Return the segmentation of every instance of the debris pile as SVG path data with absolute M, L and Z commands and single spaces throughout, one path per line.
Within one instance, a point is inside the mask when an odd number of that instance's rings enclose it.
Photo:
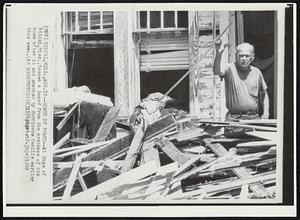
M 247 120 L 242 120 L 235 122 L 228 122 L 206 121 L 180 113 L 180 117 L 174 117 L 174 111 L 169 112 L 164 109 L 164 103 L 159 114 L 155 110 L 144 112 L 151 107 L 142 106 L 132 119 L 122 120 L 117 117 L 120 107 L 114 106 L 107 112 L 95 136 L 89 139 L 76 136 L 66 133 L 53 147 L 53 199 L 58 200 L 90 201 L 97 200 L 161 200 L 182 200 L 245 199 L 263 199 L 276 197 L 276 163 L 277 127 L 276 120 L 271 119 Z M 109 135 L 116 124 L 116 137 Z

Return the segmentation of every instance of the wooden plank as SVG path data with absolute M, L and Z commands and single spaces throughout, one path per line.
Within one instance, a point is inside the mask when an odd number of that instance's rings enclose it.
M 133 137 L 132 133 L 129 134 L 123 137 L 115 139 L 111 144 L 103 146 L 103 147 L 93 150 L 84 158 L 83 159 L 84 163 L 86 161 L 99 161 L 110 158 L 117 157 L 120 155 L 120 151 L 122 154 L 130 144 L 131 141 Z M 54 190 L 56 190 L 62 188 L 66 183 L 71 171 L 69 168 L 64 168 L 57 170 L 54 174 L 53 178 L 54 184 L 53 182 Z M 94 167 L 90 168 L 87 168 L 82 171 L 82 176 L 87 175 L 93 171 Z
M 121 184 L 129 184 L 148 176 L 156 172 L 157 172 L 157 168 L 156 164 L 153 160 L 152 162 L 148 163 L 137 168 L 133 169 L 107 181 L 90 188 L 87 190 L 83 192 L 77 194 L 72 197 L 71 196 L 71 200 L 83 202 L 85 201 L 89 201 L 90 202 L 96 199 L 97 195 L 108 192 L 112 191 L 113 189 L 117 187 Z
M 95 149 L 89 153 L 88 154 L 84 159 L 84 161 L 96 161 L 100 160 L 105 159 L 121 151 L 130 145 L 133 135 L 131 132 L 123 137 L 114 139 L 113 142 L 100 148 L 96 149 Z
M 77 103 L 75 103 L 72 107 L 67 113 L 60 123 L 56 126 L 57 130 L 61 130 L 61 129 L 69 119 L 72 115 L 75 110 L 79 105 L 78 101 Z
M 84 192 L 84 190 L 87 190 L 87 187 L 83 178 L 79 170 L 78 173 L 78 179 L 81 186 Z
M 277 145 L 276 142 L 272 141 L 254 141 L 250 142 L 246 142 L 237 144 L 236 147 L 262 147 L 271 146 L 275 146 Z
M 64 152 L 68 152 L 76 150 L 81 149 L 85 151 L 86 150 L 88 150 L 98 147 L 108 144 L 112 143 L 115 140 L 108 140 L 110 141 L 105 141 L 96 143 L 92 143 L 86 144 L 70 147 L 60 149 L 56 150 L 53 151 L 54 154 L 62 153 Z M 59 154 L 58 156 L 60 156 Z
M 145 140 L 147 140 L 163 132 L 172 127 L 176 126 L 176 121 L 172 115 L 170 114 L 167 115 L 161 118 L 153 123 L 148 125 L 145 132 Z
M 116 140 L 114 139 L 113 139 L 109 141 L 105 141 L 105 143 L 99 142 L 94 143 L 85 145 L 83 145 L 79 148 L 77 150 L 76 146 L 74 150 L 74 147 L 72 151 L 69 151 L 58 155 L 57 156 L 61 157 L 65 157 L 70 156 L 76 154 L 82 153 L 88 151 L 89 151 L 96 148 L 103 147 L 106 145 L 110 145 L 109 144 L 114 142 Z
M 122 106 L 114 106 L 108 111 L 97 132 L 92 142 L 96 142 L 105 141 L 111 129 L 112 128 L 118 114 L 121 107 Z
M 240 123 L 247 124 L 263 125 L 270 125 L 277 126 L 278 120 L 276 119 L 256 119 L 254 120 L 239 120 Z
M 277 128 L 273 127 L 264 126 L 252 125 L 234 124 L 229 124 L 231 125 L 227 125 L 233 127 L 249 128 L 254 129 L 252 130 L 266 131 L 277 132 Z
M 194 127 L 184 130 L 176 135 L 172 136 L 172 139 L 176 139 L 179 142 L 193 139 L 198 137 L 202 135 L 203 135 L 204 129 L 202 128 L 197 127 Z
M 211 143 L 241 143 L 249 141 L 249 139 L 233 138 L 213 138 L 215 139 L 211 139 Z M 251 140 L 253 140 L 252 138 Z
M 153 181 L 152 182 L 146 191 L 144 195 L 144 199 L 149 200 L 154 200 L 159 199 L 166 194 L 169 190 L 169 184 L 173 177 L 173 175 L 176 171 L 178 169 L 178 165 L 177 162 L 175 162 L 161 167 L 160 168 L 156 174 Z
M 157 166 L 159 167 L 161 165 L 160 161 L 159 154 L 158 150 L 154 148 L 155 143 L 154 142 L 150 142 L 150 143 L 145 144 L 142 146 L 144 159 L 145 163 L 149 162 L 153 160 L 156 161 Z
M 168 199 L 178 199 L 189 198 L 203 194 L 215 194 L 223 191 L 227 191 L 242 187 L 242 185 L 247 184 L 251 185 L 249 184 L 255 185 L 260 184 L 263 182 L 271 180 L 276 180 L 276 174 L 267 174 L 269 175 L 261 174 L 263 175 L 248 176 L 248 177 L 236 180 L 229 183 L 212 186 L 206 187 L 203 189 L 196 190 L 189 192 L 173 195 L 172 194 L 166 197 Z
M 157 140 L 156 139 L 155 143 L 160 149 L 170 157 L 173 161 L 177 162 L 179 166 L 180 166 L 190 159 L 187 155 L 183 153 L 179 150 L 178 149 L 174 144 L 165 138 L 161 138 Z
M 186 70 L 188 69 L 188 65 L 171 65 L 167 66 L 152 66 L 149 68 L 144 66 L 140 68 L 140 71 L 144 71 L 146 72 L 153 71 L 157 71 L 161 70 L 159 71 L 170 70 Z
M 262 138 L 266 140 L 278 141 L 276 140 L 279 138 L 277 133 L 261 131 L 254 131 L 252 132 L 246 132 L 245 134 L 260 138 Z
M 81 163 L 83 156 L 79 156 L 76 160 L 76 161 L 73 166 L 71 173 L 69 177 L 69 179 L 63 194 L 63 200 L 67 200 L 70 199 L 71 195 L 71 190 L 72 192 L 73 186 L 74 184 L 79 171 Z
M 145 133 L 144 130 L 144 124 L 145 123 L 141 122 L 138 127 L 131 143 L 128 151 L 122 168 L 122 172 L 126 172 L 132 169 L 142 145 L 142 141 Z M 145 125 L 145 127 L 147 127 L 146 123 Z M 143 122 L 147 123 L 145 121 Z
M 209 140 L 207 139 L 204 140 L 204 141 L 209 148 L 216 153 L 219 157 L 225 156 L 229 153 L 228 152 L 222 145 L 217 143 L 215 144 L 210 144 Z M 259 184 L 255 185 L 251 185 L 250 188 L 256 195 L 265 197 L 269 196 L 269 192 L 267 191 L 263 185 Z M 253 176 L 243 167 L 241 168 L 237 168 L 233 169 L 233 172 L 240 178 L 245 178 Z
M 68 139 L 69 141 L 70 133 L 69 131 L 68 133 L 55 144 L 52 149 L 55 150 L 60 148 L 65 144 Z
M 151 177 L 145 178 L 143 179 L 130 184 L 123 184 L 118 187 L 112 191 L 107 193 L 106 194 L 104 198 L 106 199 L 123 200 L 134 199 L 137 197 L 139 197 L 144 194 L 151 183 L 151 181 L 152 183 L 154 178 L 152 175 Z M 99 195 L 99 200 L 103 199 L 103 195 L 101 195 L 100 197 Z
M 70 162 L 55 162 L 53 163 L 53 167 L 54 169 L 67 168 L 72 168 L 74 164 L 74 161 Z M 95 167 L 104 162 L 102 161 L 85 161 L 81 162 L 81 168 L 86 168 Z

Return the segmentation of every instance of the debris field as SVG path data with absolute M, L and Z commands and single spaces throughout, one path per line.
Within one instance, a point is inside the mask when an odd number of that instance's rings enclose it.
M 240 120 L 231 122 L 212 121 L 186 115 L 177 116 L 179 111 L 166 111 L 162 114 L 157 114 L 149 120 L 149 116 L 142 115 L 139 119 L 132 122 L 129 118 L 118 117 L 120 106 L 114 106 L 109 109 L 99 127 L 95 136 L 87 139 L 85 132 L 76 127 L 76 109 L 80 105 L 76 103 L 63 117 L 59 118 L 60 122 L 55 129 L 60 130 L 67 125 L 67 121 L 71 121 L 72 127 L 64 136 L 54 143 L 53 149 L 53 200 L 79 201 L 134 200 L 156 201 L 160 202 L 174 200 L 196 200 L 200 201 L 219 200 L 234 200 L 271 199 L 276 197 L 276 173 L 277 123 L 274 119 Z

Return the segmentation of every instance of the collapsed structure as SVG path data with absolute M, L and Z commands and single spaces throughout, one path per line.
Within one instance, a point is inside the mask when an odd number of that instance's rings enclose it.
M 190 200 L 235 199 L 249 199 L 276 198 L 276 141 L 277 125 L 276 120 L 242 120 L 234 122 L 206 121 L 190 116 L 185 112 L 167 105 L 175 101 L 168 97 L 161 101 L 161 95 L 157 93 L 150 95 L 142 101 L 130 118 L 118 117 L 120 106 L 109 106 L 98 103 L 106 100 L 99 96 L 96 102 L 95 94 L 87 93 L 83 97 L 94 97 L 91 107 L 81 100 L 74 103 L 64 115 L 57 114 L 54 118 L 56 139 L 53 148 L 53 199 L 58 200 L 92 201 L 97 200 L 133 200 L 162 201 L 186 199 Z M 83 110 L 90 116 L 92 111 L 93 119 L 87 123 L 83 123 Z M 94 124 L 98 126 L 95 130 Z

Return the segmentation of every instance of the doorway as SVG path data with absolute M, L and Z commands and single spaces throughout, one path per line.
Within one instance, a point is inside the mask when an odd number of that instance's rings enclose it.
M 259 68 L 263 75 L 265 81 L 267 85 L 267 92 L 269 96 L 270 102 L 270 114 L 269 118 L 275 118 L 276 110 L 276 92 L 277 86 L 275 81 L 277 72 L 275 70 L 274 54 L 276 54 L 275 47 L 277 43 L 275 41 L 275 23 L 275 11 L 243 11 L 242 13 L 243 35 L 243 41 L 249 43 L 253 45 L 255 49 L 255 59 L 253 65 Z

